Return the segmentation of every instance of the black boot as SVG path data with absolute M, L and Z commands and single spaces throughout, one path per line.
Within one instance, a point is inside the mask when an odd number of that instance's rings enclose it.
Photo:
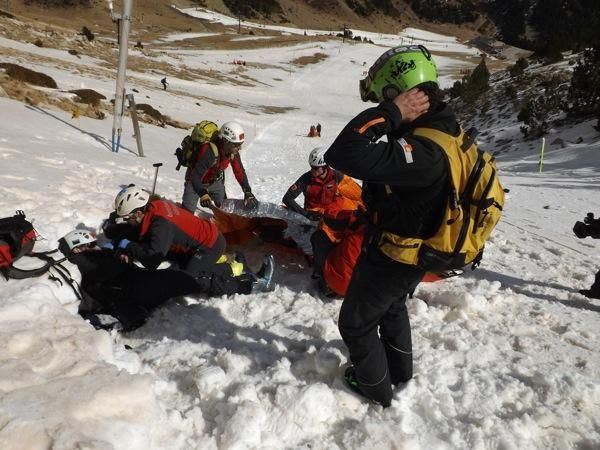
M 590 289 L 583 289 L 579 291 L 581 294 L 589 298 L 598 299 L 600 299 L 600 292 Z
M 344 380 L 349 388 L 354 392 L 363 397 L 371 401 L 372 403 L 380 405 L 386 408 L 391 406 L 391 401 L 386 399 L 389 397 L 391 400 L 391 390 L 389 395 L 385 395 L 386 400 L 383 402 L 376 401 L 371 394 L 373 394 L 369 391 L 374 389 L 372 388 L 366 387 L 359 382 L 357 378 L 356 373 L 354 366 L 350 366 L 346 368 L 344 375 Z M 380 388 L 373 391 L 379 394 Z M 379 397 L 379 395 L 375 396 Z

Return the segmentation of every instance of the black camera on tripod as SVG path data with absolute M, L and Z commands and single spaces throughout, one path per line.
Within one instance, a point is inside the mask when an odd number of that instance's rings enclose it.
M 583 220 L 583 222 L 579 221 L 576 222 L 573 228 L 573 231 L 578 238 L 585 238 L 589 236 L 595 239 L 600 239 L 600 219 L 596 219 L 593 213 L 589 212 Z

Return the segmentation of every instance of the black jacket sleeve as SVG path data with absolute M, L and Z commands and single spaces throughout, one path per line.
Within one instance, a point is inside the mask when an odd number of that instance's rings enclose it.
M 118 217 L 114 211 L 109 216 L 109 218 L 104 221 L 102 225 L 102 230 L 106 238 L 107 238 L 116 243 L 122 239 L 135 240 L 139 240 L 139 228 L 128 224 L 125 222 L 121 223 L 117 223 Z
M 402 125 L 400 111 L 392 101 L 384 101 L 377 107 L 365 110 L 348 123 L 325 154 L 325 160 L 331 166 L 347 175 L 367 182 L 400 186 L 409 186 L 413 188 L 425 187 L 431 184 L 429 172 L 433 164 L 439 164 L 443 154 L 435 146 L 425 145 L 421 139 L 408 135 L 404 138 L 399 131 Z M 379 140 L 386 134 L 396 136 L 389 142 Z
M 209 146 L 209 144 L 204 144 L 207 146 L 197 160 L 192 171 L 191 182 L 195 192 L 200 196 L 208 193 L 208 185 L 203 183 L 202 179 L 208 170 L 210 168 L 216 163 L 216 159 L 212 150 Z
M 165 219 L 161 217 L 154 217 L 147 234 L 141 242 L 132 242 L 128 245 L 127 250 L 128 254 L 142 263 L 142 265 L 148 269 L 156 269 L 165 258 L 170 248 L 173 241 L 174 230 L 172 225 Z
M 287 191 L 284 196 L 282 200 L 285 206 L 291 210 L 300 214 L 304 215 L 308 212 L 297 203 L 295 199 L 301 194 L 305 194 L 309 179 L 306 177 L 310 177 L 310 173 L 307 172 L 300 177 Z

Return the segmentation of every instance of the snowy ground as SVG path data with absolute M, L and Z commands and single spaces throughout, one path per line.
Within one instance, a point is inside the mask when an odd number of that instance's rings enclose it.
M 600 136 L 588 122 L 571 129 L 554 130 L 549 140 L 561 135 L 567 148 L 548 148 L 543 174 L 538 172 L 537 153 L 524 144 L 499 156 L 502 180 L 509 192 L 505 216 L 489 243 L 481 268 L 460 278 L 421 286 L 409 304 L 413 331 L 416 377 L 395 393 L 391 408 L 384 410 L 366 403 L 344 389 L 340 377 L 348 357 L 336 327 L 341 300 L 324 304 L 316 295 L 304 263 L 279 255 L 274 293 L 224 298 L 177 298 L 156 312 L 143 328 L 125 335 L 96 331 L 76 314 L 77 301 L 70 289 L 46 279 L 0 281 L 0 449 L 271 449 L 294 448 L 331 449 L 600 449 L 600 360 L 597 346 L 600 302 L 583 298 L 576 290 L 589 286 L 600 265 L 600 242 L 575 239 L 570 228 L 589 211 L 600 214 Z M 313 146 L 330 144 L 343 125 L 365 106 L 358 98 L 357 85 L 365 69 L 383 50 L 377 45 L 327 42 L 285 48 L 242 51 L 171 51 L 173 63 L 229 71 L 234 58 L 263 64 L 245 72 L 257 82 L 255 86 L 219 85 L 169 78 L 170 88 L 164 93 L 156 76 L 129 72 L 128 84 L 174 118 L 193 122 L 207 118 L 240 121 L 248 132 L 242 156 L 258 199 L 278 203 L 286 189 L 307 167 L 306 158 Z M 183 172 L 176 172 L 173 151 L 186 133 L 181 130 L 142 125 L 145 159 L 136 157 L 130 122 L 124 119 L 124 150 L 110 153 L 111 118 L 98 121 L 0 98 L 2 129 L 0 137 L 0 217 L 24 209 L 44 239 L 36 245 L 39 250 L 54 248 L 59 237 L 77 226 L 97 228 L 110 211 L 115 194 L 124 183 L 151 186 L 154 162 L 164 162 L 158 181 L 159 193 L 178 201 L 182 192 Z M 99 73 L 94 79 L 61 66 L 43 68 L 63 89 L 90 87 L 111 97 L 115 82 Z M 37 47 L 1 39 L 0 48 L 20 49 L 21 56 L 2 59 L 27 65 Z M 452 46 L 457 56 L 473 53 L 453 40 L 410 29 L 410 35 Z M 463 60 L 456 61 L 446 55 L 438 60 L 446 86 Z M 329 55 L 319 64 L 297 67 L 289 61 L 319 52 Z M 323 124 L 323 138 L 304 138 L 310 124 Z M 227 186 L 231 197 L 242 193 L 229 172 Z M 295 107 L 283 114 L 267 114 L 265 106 Z M 69 62 L 92 68 L 96 62 L 89 58 Z M 189 94 L 207 98 L 199 108 Z M 261 250 L 255 250 L 250 261 L 257 265 Z M 382 46 L 399 44 L 387 35 Z M 183 36 L 164 37 L 169 43 Z

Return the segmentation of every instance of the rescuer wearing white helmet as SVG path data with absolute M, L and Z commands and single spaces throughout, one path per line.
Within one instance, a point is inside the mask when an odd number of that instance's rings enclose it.
M 211 147 L 211 143 L 204 143 L 200 145 L 194 155 L 192 163 L 186 173 L 186 180 L 182 202 L 184 208 L 193 213 L 197 207 L 198 199 L 203 207 L 219 206 L 227 196 L 224 183 L 225 177 L 224 173 L 231 163 L 234 174 L 244 194 L 244 203 L 249 208 L 255 208 L 259 205 L 252 191 L 239 153 L 245 140 L 245 134 L 241 125 L 233 120 L 223 124 L 219 130 L 217 144 Z

